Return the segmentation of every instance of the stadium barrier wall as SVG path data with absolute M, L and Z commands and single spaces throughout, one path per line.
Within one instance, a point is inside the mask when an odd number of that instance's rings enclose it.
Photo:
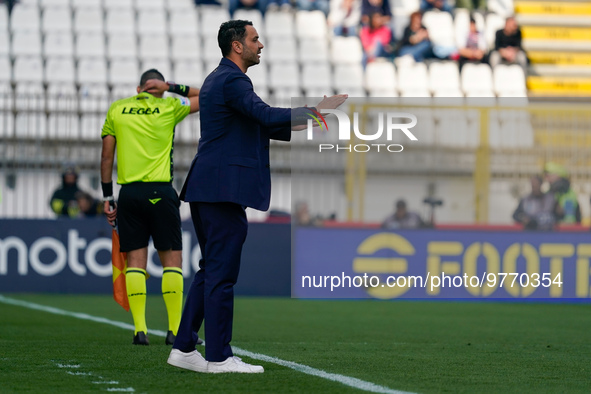
M 104 218 L 79 220 L 58 219 L 54 220 L 0 220 L 0 292 L 95 293 L 112 293 L 111 242 L 111 229 Z M 240 278 L 235 288 L 236 294 L 255 296 L 290 296 L 290 258 L 290 226 L 286 224 L 252 223 L 244 246 Z M 197 269 L 201 254 L 191 221 L 183 223 L 183 275 L 185 279 L 185 290 L 189 286 Z M 151 244 L 149 250 L 148 273 L 152 276 L 147 282 L 148 294 L 160 294 L 162 269 L 155 250 Z

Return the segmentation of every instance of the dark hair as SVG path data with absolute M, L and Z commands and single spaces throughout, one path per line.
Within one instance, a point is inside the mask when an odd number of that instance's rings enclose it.
M 158 70 L 154 69 L 149 69 L 143 73 L 140 79 L 140 83 L 139 86 L 144 86 L 147 81 L 151 79 L 156 79 L 161 81 L 165 81 L 164 77 Z
M 243 43 L 246 36 L 246 26 L 248 25 L 252 26 L 253 25 L 251 21 L 241 20 L 231 20 L 221 24 L 218 34 L 218 44 L 222 52 L 222 54 L 225 58 L 231 52 L 231 48 L 232 42 L 237 41 Z

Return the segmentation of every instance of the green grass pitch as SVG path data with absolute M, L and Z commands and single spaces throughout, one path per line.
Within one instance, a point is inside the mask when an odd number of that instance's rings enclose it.
M 299 363 L 328 372 L 356 378 L 397 390 L 426 393 L 444 392 L 457 393 L 591 392 L 591 305 L 406 301 L 310 301 L 275 298 L 238 298 L 235 307 L 234 335 L 233 344 L 247 350 Z M 266 373 L 259 375 L 217 374 L 199 374 L 167 366 L 166 361 L 170 349 L 160 337 L 152 336 L 150 347 L 131 346 L 132 333 L 120 328 L 0 303 L 0 392 L 39 392 L 80 393 L 132 388 L 138 393 L 231 393 L 235 392 L 282 393 L 344 393 L 361 391 L 342 384 L 306 374 L 275 364 L 262 362 Z M 124 322 L 131 323 L 131 317 L 108 296 L 6 294 L 8 297 Z M 164 304 L 160 297 L 152 296 L 148 300 L 148 327 L 154 329 L 167 330 Z

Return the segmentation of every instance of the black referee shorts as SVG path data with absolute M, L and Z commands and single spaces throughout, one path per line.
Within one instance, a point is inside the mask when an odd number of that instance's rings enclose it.
M 182 241 L 180 215 L 179 211 L 180 201 L 176 192 L 170 183 L 146 183 L 139 182 L 122 185 L 119 195 L 117 218 L 118 222 L 120 241 L 120 251 L 125 252 L 143 248 L 148 246 L 150 236 L 152 236 L 155 248 L 160 251 L 171 250 L 182 250 Z

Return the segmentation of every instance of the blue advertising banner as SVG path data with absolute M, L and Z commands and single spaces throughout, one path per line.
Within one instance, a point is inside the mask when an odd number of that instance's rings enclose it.
M 409 230 L 396 232 L 369 229 L 294 228 L 292 274 L 292 296 L 300 298 L 368 298 L 391 299 L 399 298 L 426 299 L 448 298 L 455 299 L 509 299 L 570 300 L 589 301 L 591 285 L 590 267 L 591 251 L 591 233 L 569 233 Z
M 53 220 L 0 220 L 0 292 L 112 293 L 111 240 L 111 229 L 104 218 L 80 220 L 61 219 Z M 235 291 L 237 295 L 290 296 L 290 226 L 285 224 L 254 223 L 249 225 L 249 233 L 243 249 L 241 272 Z M 197 269 L 201 252 L 191 223 L 186 221 L 183 225 L 183 275 L 187 289 Z M 162 270 L 156 250 L 150 244 L 147 270 L 151 277 L 147 282 L 148 293 L 159 295 Z

